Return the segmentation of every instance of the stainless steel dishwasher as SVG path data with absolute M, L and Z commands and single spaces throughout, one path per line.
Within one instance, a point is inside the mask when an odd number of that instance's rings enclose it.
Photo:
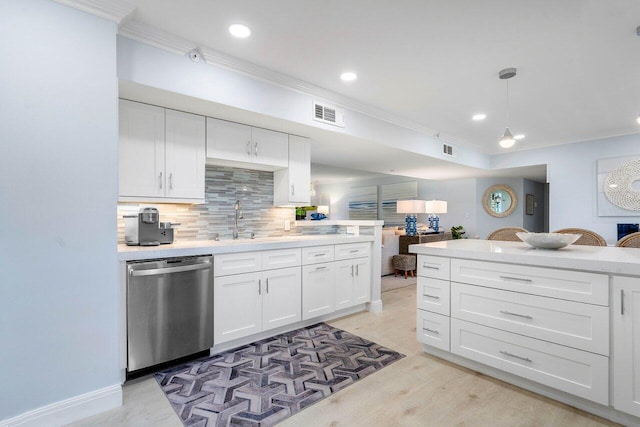
M 213 346 L 213 265 L 211 256 L 196 256 L 127 263 L 127 321 L 128 371 L 130 372 L 206 350 Z

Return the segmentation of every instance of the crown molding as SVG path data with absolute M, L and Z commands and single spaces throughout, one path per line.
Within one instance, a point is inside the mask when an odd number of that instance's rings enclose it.
M 119 25 L 126 20 L 135 9 L 135 6 L 132 5 L 123 0 L 52 0 L 58 3 L 101 17 L 114 22 Z
M 131 20 L 120 26 L 119 35 L 180 55 L 185 55 L 193 49 L 198 49 L 201 53 L 207 64 L 221 67 L 281 86 L 294 91 L 317 98 L 323 101 L 355 111 L 373 118 L 433 137 L 434 142 L 440 141 L 454 144 L 456 142 L 439 132 L 403 118 L 399 116 L 353 99 L 313 84 L 232 56 L 175 35 L 160 29 L 138 21 Z

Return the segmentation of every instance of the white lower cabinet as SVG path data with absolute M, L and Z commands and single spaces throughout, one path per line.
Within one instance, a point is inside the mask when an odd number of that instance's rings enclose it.
M 335 310 L 334 295 L 334 263 L 331 262 L 302 266 L 302 319 L 306 320 L 323 315 L 331 313 Z
M 417 312 L 417 318 L 416 333 L 418 341 L 425 344 L 447 351 L 450 351 L 450 318 L 447 316 L 424 310 L 419 309 Z
M 371 298 L 371 279 L 370 242 L 363 242 L 322 246 L 222 254 L 214 256 L 214 346 L 269 330 L 330 314 L 336 311 L 369 302 Z M 344 259 L 333 261 L 336 253 Z
M 214 278 L 214 344 L 218 344 L 296 322 L 301 320 L 301 275 L 300 266 L 288 268 L 218 277 Z
M 613 330 L 613 391 L 612 395 L 614 407 L 623 412 L 640 417 L 640 277 L 625 277 L 613 276 L 613 303 L 612 308 Z
M 512 333 L 457 319 L 451 317 L 451 352 L 470 359 L 517 375 L 604 405 L 608 405 L 609 385 L 608 369 L 609 365 L 608 357 Z
M 460 319 L 572 347 L 609 356 L 609 308 L 601 306 L 557 299 L 453 282 L 451 286 L 451 316 Z
M 232 275 L 214 278 L 214 345 L 260 332 L 262 328 L 262 314 L 263 306 L 262 301 L 261 286 L 262 272 Z
M 354 259 L 348 259 L 335 262 L 335 271 L 334 294 L 335 310 L 338 310 L 351 307 L 355 305 L 362 304 L 370 301 L 371 293 L 371 280 L 370 272 L 371 268 L 369 258 L 358 258 Z
M 418 255 L 417 312 L 417 340 L 424 344 L 426 352 L 431 347 L 446 351 L 481 365 L 488 366 L 603 405 L 609 405 L 610 312 L 609 308 L 608 275 L 531 266 L 424 255 Z M 634 320 L 630 319 L 628 328 L 614 326 L 615 334 L 624 333 L 624 338 L 620 339 L 621 346 L 630 346 L 634 332 L 636 349 L 629 347 L 625 350 L 627 359 L 622 361 L 620 371 L 621 381 L 625 381 L 625 396 L 619 399 L 628 404 L 635 399 L 636 411 L 640 394 L 640 374 L 633 380 L 630 376 L 635 360 L 640 360 L 640 326 L 633 330 L 632 322 L 640 322 L 640 314 Z M 636 307 L 640 307 L 640 286 L 636 285 L 637 293 Z
M 262 325 L 262 330 L 272 329 L 302 320 L 301 319 L 301 271 L 300 267 L 292 267 L 288 268 L 273 270 L 263 272 L 262 283 L 263 308 Z

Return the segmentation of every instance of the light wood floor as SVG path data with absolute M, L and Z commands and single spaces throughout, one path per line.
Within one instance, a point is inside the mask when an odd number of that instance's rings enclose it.
M 281 423 L 282 427 L 317 426 L 435 426 L 479 427 L 550 426 L 565 427 L 572 426 L 589 427 L 618 425 L 592 415 L 452 364 L 423 353 L 415 337 L 416 287 L 410 286 L 382 293 L 384 309 L 381 313 L 359 313 L 328 323 L 403 353 L 407 357 L 317 403 Z M 163 426 L 182 427 L 181 423 L 153 378 L 145 378 L 124 385 L 124 403 L 122 407 L 76 423 L 72 426 Z

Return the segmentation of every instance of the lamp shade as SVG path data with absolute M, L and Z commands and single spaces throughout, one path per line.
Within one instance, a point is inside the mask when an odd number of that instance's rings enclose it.
M 421 200 L 398 200 L 396 204 L 397 209 L 396 210 L 397 213 L 408 213 L 406 214 L 425 213 L 425 201 Z
M 438 214 L 443 213 L 447 213 L 447 203 L 446 201 L 436 200 L 432 200 L 430 201 L 426 201 L 425 204 L 425 210 L 422 212 L 429 213 Z

